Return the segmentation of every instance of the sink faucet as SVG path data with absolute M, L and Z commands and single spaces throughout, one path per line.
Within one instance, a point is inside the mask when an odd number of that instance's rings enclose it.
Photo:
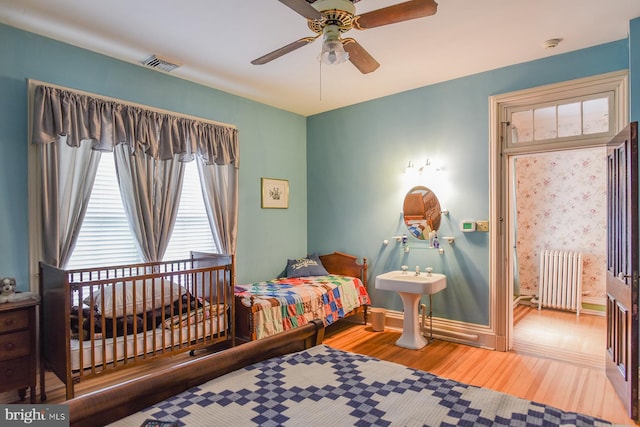
M 425 270 L 427 274 L 427 276 L 431 276 L 431 274 L 433 270 L 433 268 L 432 267 L 429 267 L 425 268 Z
M 415 276 L 419 276 L 420 274 L 420 268 L 421 267 L 417 266 L 416 265 Z

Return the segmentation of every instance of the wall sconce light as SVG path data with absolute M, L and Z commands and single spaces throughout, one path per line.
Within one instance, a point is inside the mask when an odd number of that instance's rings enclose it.
M 405 169 L 405 174 L 408 174 L 414 171 L 414 163 L 411 161 L 410 160 L 406 168 Z
M 408 165 L 405 169 L 405 174 L 414 173 L 421 175 L 429 170 L 439 171 L 443 169 L 442 167 L 437 167 L 434 169 L 432 169 L 432 164 L 431 160 L 427 157 L 426 161 L 417 164 L 410 160 Z
M 422 174 L 425 169 L 431 165 L 431 161 L 427 158 L 425 162 L 418 168 L 418 173 L 421 174 Z

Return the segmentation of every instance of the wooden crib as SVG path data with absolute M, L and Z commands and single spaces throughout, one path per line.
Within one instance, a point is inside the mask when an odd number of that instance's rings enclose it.
M 44 263 L 40 263 L 41 333 L 42 365 L 45 369 L 41 369 L 41 400 L 46 400 L 44 373 L 49 368 L 65 384 L 67 400 L 74 397 L 74 385 L 82 380 L 140 364 L 159 357 L 216 345 L 225 346 L 234 345 L 234 306 L 233 289 L 234 265 L 232 256 L 193 253 L 190 259 L 167 262 L 160 262 L 71 270 L 63 270 Z

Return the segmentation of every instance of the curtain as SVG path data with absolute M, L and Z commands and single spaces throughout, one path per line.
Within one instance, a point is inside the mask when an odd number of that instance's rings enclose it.
M 33 143 L 48 145 L 57 142 L 59 148 L 64 142 L 66 150 L 42 150 L 43 228 L 46 243 L 43 249 L 45 260 L 61 267 L 71 252 L 87 204 L 100 151 L 112 151 L 121 144 L 121 154 L 127 153 L 131 158 L 126 161 L 122 155 L 119 176 L 120 186 L 126 188 L 129 220 L 131 224 L 141 224 L 154 216 L 146 205 L 156 203 L 161 191 L 169 191 L 162 198 L 163 205 L 152 208 L 161 209 L 178 202 L 175 192 L 181 185 L 181 168 L 175 164 L 177 159 L 187 161 L 198 158 L 206 168 L 207 181 L 215 182 L 220 191 L 231 191 L 235 194 L 215 195 L 223 200 L 221 208 L 217 206 L 219 199 L 207 198 L 215 206 L 208 206 L 210 223 L 227 227 L 214 233 L 214 240 L 220 241 L 222 250 L 235 251 L 235 246 L 238 210 L 237 201 L 237 170 L 239 166 L 238 131 L 233 127 L 179 116 L 40 84 L 35 88 L 32 139 Z M 167 239 L 173 225 L 165 222 L 175 220 L 176 207 L 171 207 L 168 218 L 133 231 L 142 239 L 154 249 L 143 255 L 152 259 L 163 253 L 167 245 L 161 241 Z M 215 176 L 220 175 L 216 167 L 232 170 L 234 184 L 223 188 Z M 60 169 L 72 167 L 75 185 L 60 183 Z M 91 167 L 78 166 L 78 160 L 70 160 L 80 155 L 70 155 L 78 150 L 90 158 Z M 143 183 L 142 176 L 152 169 L 155 176 L 164 178 Z M 61 216 L 62 207 L 67 206 L 73 221 Z M 46 213 L 50 206 L 56 206 L 57 213 Z M 52 189 L 61 184 L 65 185 L 65 191 Z M 157 234 L 149 241 L 150 230 Z M 151 182 L 160 188 L 151 190 Z
M 232 165 L 207 165 L 200 159 L 197 163 L 206 211 L 216 246 L 221 253 L 235 255 L 236 251 L 237 231 L 238 193 L 238 176 L 237 169 Z M 233 211 L 237 215 L 229 215 Z
M 177 154 L 172 160 L 156 160 L 151 156 L 143 154 L 131 155 L 124 144 L 116 147 L 114 155 L 119 186 L 124 208 L 140 254 L 146 262 L 152 262 L 161 261 L 167 248 L 178 210 L 184 172 L 184 163 L 179 161 Z
M 40 146 L 41 170 L 41 197 L 43 233 L 43 261 L 51 265 L 61 268 L 65 268 L 74 248 L 90 197 L 101 153 L 91 148 L 91 141 L 85 141 L 77 147 L 69 147 L 62 136 L 52 143 Z

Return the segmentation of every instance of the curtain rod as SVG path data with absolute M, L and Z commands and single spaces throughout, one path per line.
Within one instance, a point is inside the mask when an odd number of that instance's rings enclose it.
M 233 129 L 237 129 L 237 126 L 200 117 L 185 114 L 146 105 L 134 102 L 119 99 L 76 89 L 41 81 L 35 79 L 27 78 L 29 93 L 33 93 L 35 86 L 41 85 L 77 93 L 78 94 L 93 97 L 104 101 L 115 102 L 129 106 L 140 108 L 155 112 L 162 114 L 172 115 L 177 117 L 204 122 L 209 124 L 228 127 Z

